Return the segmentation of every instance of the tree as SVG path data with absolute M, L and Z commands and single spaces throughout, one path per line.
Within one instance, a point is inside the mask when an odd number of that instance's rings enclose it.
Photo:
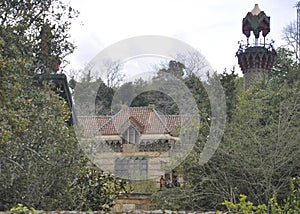
M 127 181 L 118 178 L 110 174 L 104 173 L 95 166 L 89 164 L 84 160 L 77 176 L 73 181 L 68 184 L 67 189 L 67 194 L 66 198 L 69 198 L 70 202 L 70 206 L 68 208 L 72 210 L 86 210 L 109 211 L 114 205 L 114 199 L 122 193 L 126 193 L 131 192 L 132 188 Z
M 68 40 L 70 36 L 68 33 L 71 23 L 70 21 L 78 15 L 78 12 L 71 7 L 58 0 L 43 0 L 31 1 L 21 0 L 23 1 L 15 0 L 10 1 L 6 0 L 0 0 L 0 10 L 1 16 L 0 20 L 1 26 L 5 26 L 5 29 L 12 29 L 14 34 L 19 35 L 18 40 L 9 41 L 5 41 L 18 47 L 22 53 L 35 58 L 34 63 L 32 65 L 35 70 L 39 72 L 56 72 L 49 69 L 49 62 L 53 64 L 55 60 L 58 63 L 63 61 L 64 57 L 72 53 L 74 49 L 74 45 Z
M 99 115 L 111 115 L 112 111 L 111 106 L 112 101 L 115 91 L 113 88 L 107 86 L 100 77 L 93 76 L 92 71 L 93 66 L 89 66 L 83 71 L 79 71 L 81 74 L 81 79 L 77 82 L 73 77 L 69 82 L 70 87 L 72 87 L 73 91 L 72 93 L 74 97 L 73 98 L 76 105 L 76 112 L 78 116 Z M 91 100 L 95 100 L 95 109 L 88 109 L 91 105 Z
M 287 85 L 283 84 L 277 90 L 266 88 L 247 92 L 241 100 L 239 106 L 235 119 L 229 126 L 229 130 L 224 137 L 224 144 L 230 145 L 225 151 L 234 162 L 229 165 L 240 171 L 240 176 L 235 175 L 239 182 L 239 186 L 236 186 L 236 191 L 247 195 L 254 203 L 267 203 L 274 192 L 277 192 L 281 197 L 286 194 L 287 189 L 286 185 L 290 177 L 295 176 L 299 170 L 299 164 L 295 159 L 299 154 L 300 151 L 297 145 L 299 140 L 299 98 L 299 88 L 291 88 Z
M 220 74 L 220 80 L 225 93 L 226 98 L 227 116 L 227 120 L 230 121 L 234 114 L 235 113 L 238 101 L 238 91 L 242 88 L 237 73 L 235 73 L 235 69 L 233 66 L 233 70 L 232 68 L 231 73 L 227 73 L 226 69 L 224 70 L 222 74 Z
M 121 71 L 123 65 L 120 62 L 116 61 L 109 60 L 105 60 L 104 63 L 105 71 L 106 69 L 104 77 L 101 79 L 106 82 L 106 86 L 110 88 L 115 88 L 119 86 L 124 79 L 125 76 Z
M 272 81 L 274 85 L 280 85 L 286 82 L 292 87 L 293 87 L 294 83 L 295 83 L 300 80 L 299 64 L 293 57 L 293 52 L 285 48 L 278 48 L 276 52 L 277 52 L 277 56 L 276 56 L 274 65 L 272 69 L 272 71 L 269 75 L 269 81 Z
M 160 72 L 165 72 L 170 74 L 174 76 L 179 79 L 181 79 L 183 77 L 184 73 L 183 69 L 185 68 L 185 65 L 178 61 L 172 60 L 170 60 L 168 66 L 168 68 L 161 68 L 158 72 L 158 76 L 160 76 Z
M 114 109 L 111 109 L 112 100 L 115 92 L 113 88 L 108 87 L 102 82 L 100 82 L 100 83 L 96 98 L 96 114 L 99 115 L 111 115 L 113 110 Z
M 169 204 L 166 209 L 174 208 L 171 206 L 178 206 L 182 209 L 195 210 L 212 209 L 221 208 L 221 203 L 226 200 L 236 203 L 240 194 L 245 194 L 255 204 L 267 204 L 272 195 L 276 192 L 280 201 L 288 194 L 288 182 L 290 178 L 298 175 L 299 171 L 299 159 L 297 158 L 300 154 L 298 143 L 300 139 L 299 130 L 299 89 L 284 85 L 278 90 L 274 90 L 270 87 L 263 90 L 247 91 L 239 96 L 240 101 L 236 113 L 232 118 L 225 131 L 224 137 L 217 151 L 207 164 L 203 165 L 198 165 L 199 155 L 196 150 L 192 152 L 179 169 L 181 169 L 186 185 L 180 189 L 159 193 L 158 198 L 164 197 L 167 204 Z M 172 194 L 172 198 L 167 196 Z M 167 206 L 164 202 L 163 206 Z
M 47 74 L 55 72 L 51 63 L 47 64 L 47 57 L 55 56 L 62 60 L 64 56 L 71 53 L 74 47 L 67 39 L 70 22 L 75 12 L 72 8 L 56 0 L 36 1 L 9 1 L 1 0 L 0 5 L 1 16 L 0 21 L 0 115 L 0 210 L 7 210 L 19 203 L 38 209 L 48 210 L 63 209 L 71 209 L 74 201 L 83 196 L 78 193 L 69 195 L 68 185 L 77 179 L 79 174 L 83 174 L 87 171 L 81 171 L 82 168 L 92 170 L 87 163 L 76 139 L 73 127 L 68 126 L 66 122 L 69 118 L 70 112 L 65 101 L 54 91 L 50 89 L 54 88 L 45 82 L 41 85 L 36 85 L 33 77 L 37 72 Z M 50 26 L 51 37 L 44 40 L 50 47 L 45 55 L 42 54 L 40 33 L 45 24 Z M 123 191 L 122 183 L 113 183 L 113 193 L 109 191 L 102 195 L 103 199 L 100 203 L 110 203 L 118 193 Z M 111 181 L 106 179 L 101 183 L 101 179 L 104 175 L 96 174 L 95 179 L 99 179 L 101 184 L 106 185 L 110 188 Z M 93 190 L 93 186 L 83 182 L 85 189 Z M 88 209 L 85 207 L 78 207 L 78 209 Z M 93 202 L 88 198 L 90 204 Z
M 173 58 L 175 58 L 177 62 L 179 62 L 184 65 L 184 74 L 185 76 L 196 75 L 202 79 L 202 78 L 206 78 L 207 73 L 202 71 L 208 66 L 208 64 L 204 57 L 198 52 L 187 52 L 189 53 L 182 54 L 178 54 Z
M 281 56 L 283 60 L 278 60 L 274 66 L 279 75 L 274 72 L 266 85 L 257 85 L 246 91 L 240 90 L 239 79 L 230 74 L 220 75 L 227 99 L 227 103 L 229 108 L 227 112 L 230 116 L 221 142 L 218 149 L 208 163 L 204 165 L 199 164 L 199 157 L 206 139 L 201 133 L 205 133 L 209 127 L 210 123 L 203 123 L 199 130 L 200 136 L 195 148 L 183 163 L 176 169 L 183 175 L 185 183 L 184 187 L 159 192 L 153 196 L 153 202 L 166 209 L 195 210 L 203 210 L 222 209 L 221 203 L 226 200 L 236 203 L 240 194 L 245 194 L 255 204 L 266 204 L 275 192 L 280 202 L 288 195 L 288 182 L 290 178 L 299 175 L 299 161 L 300 149 L 298 143 L 300 139 L 299 130 L 299 114 L 300 110 L 299 99 L 299 78 L 294 78 L 299 66 L 282 66 L 288 58 L 292 64 L 297 63 L 283 52 Z M 164 201 L 157 201 L 164 197 Z
M 1 98 L 0 111 L 2 116 L 0 120 L 0 134 L 1 138 L 0 151 L 0 165 L 1 169 L 0 180 L 0 187 L 1 191 L 0 210 L 6 210 L 18 203 L 23 203 L 27 205 L 41 209 L 54 209 L 62 204 L 62 197 L 69 178 L 72 177 L 74 167 L 80 158 L 80 152 L 74 134 L 65 121 L 69 116 L 70 112 L 65 101 L 57 95 L 46 85 L 39 88 L 34 86 L 32 79 L 30 66 L 26 66 L 33 61 L 30 56 L 22 56 L 22 52 L 15 46 L 10 49 L 3 45 L 10 38 L 17 40 L 17 36 L 7 31 L 5 35 L 1 37 L 1 56 L 0 77 L 1 85 L 0 90 Z
M 121 87 L 120 85 L 124 79 L 124 75 L 121 71 L 123 65 L 119 62 L 108 60 L 104 60 L 100 62 L 99 61 L 100 65 L 92 62 L 87 65 L 84 70 L 77 71 L 73 70 L 68 72 L 71 79 L 69 83 L 73 90 L 73 94 L 76 100 L 77 104 L 76 109 L 80 115 L 110 115 L 115 112 L 116 109 L 111 109 L 112 100 L 116 90 Z M 86 104 L 95 98 L 95 109 L 87 109 L 91 104 Z M 77 78 L 73 78 L 76 74 Z M 78 77 L 80 72 L 81 76 Z
M 297 29 L 297 22 L 295 21 L 293 22 L 292 22 L 283 29 L 283 33 L 282 38 L 286 41 L 286 45 L 285 45 L 287 49 L 288 49 L 293 53 L 294 57 L 298 62 L 300 58 L 299 53 L 299 39 L 300 39 L 298 35 Z

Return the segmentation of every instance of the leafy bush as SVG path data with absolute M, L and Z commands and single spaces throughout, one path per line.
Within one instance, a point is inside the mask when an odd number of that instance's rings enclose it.
M 290 191 L 288 197 L 283 201 L 283 205 L 280 206 L 278 202 L 277 203 L 277 199 L 276 195 L 272 198 L 270 200 L 270 208 L 271 214 L 296 214 L 300 213 L 300 176 L 297 178 L 292 178 L 290 181 Z
M 269 201 L 269 208 L 268 213 L 273 214 L 299 214 L 300 212 L 300 176 L 296 178 L 292 178 L 290 181 L 290 191 L 286 199 L 283 200 L 283 204 L 281 206 L 278 202 L 275 194 Z M 235 204 L 229 201 L 224 201 L 222 204 L 226 206 L 229 212 L 248 214 L 253 213 L 262 214 L 267 213 L 267 206 L 264 204 L 256 206 L 254 206 L 252 202 L 248 201 L 246 201 L 247 197 L 246 195 L 241 194 L 240 197 L 240 202 Z
M 69 209 L 74 210 L 81 210 L 85 211 L 94 210 L 101 211 L 109 211 L 114 205 L 114 200 L 119 194 L 131 192 L 132 188 L 127 181 L 117 178 L 112 175 L 106 174 L 101 171 L 95 166 L 87 165 L 82 168 L 77 177 L 73 181 L 69 183 L 67 190 L 70 203 L 71 203 Z
M 232 211 L 238 213 L 248 214 L 253 213 L 262 214 L 266 213 L 267 209 L 267 206 L 264 204 L 256 206 L 254 206 L 252 202 L 248 201 L 247 200 L 247 196 L 242 194 L 240 194 L 240 202 L 236 204 L 232 203 L 234 202 L 226 201 L 221 204 L 225 205 L 230 212 Z
M 10 210 L 11 212 L 16 213 L 32 213 L 34 214 L 38 212 L 33 208 L 32 207 L 28 208 L 28 207 L 23 205 L 23 204 L 20 203 L 18 204 L 17 205 L 12 207 Z

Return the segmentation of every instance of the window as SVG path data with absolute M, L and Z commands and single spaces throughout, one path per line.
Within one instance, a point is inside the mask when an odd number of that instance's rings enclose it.
M 124 177 L 125 178 L 129 176 L 128 173 L 128 162 L 129 162 L 127 158 L 122 158 L 124 159 L 117 158 L 115 161 L 115 172 L 116 176 L 120 177 Z
M 130 126 L 129 126 L 127 130 L 122 134 L 123 142 L 123 143 L 128 144 L 139 144 L 139 139 L 140 137 L 138 132 L 134 127 Z
M 148 166 L 148 162 L 146 157 L 127 157 L 123 158 L 117 158 L 115 161 L 115 172 L 116 176 L 120 177 L 127 178 L 134 180 L 139 180 L 146 179 L 147 177 Z

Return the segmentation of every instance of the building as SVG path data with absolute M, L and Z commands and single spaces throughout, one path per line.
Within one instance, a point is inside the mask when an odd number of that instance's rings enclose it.
M 185 145 L 180 141 L 180 133 L 182 134 L 183 128 L 189 126 L 193 120 L 192 117 L 180 115 L 163 115 L 156 111 L 154 105 L 142 107 L 131 107 L 123 106 L 121 110 L 116 114 L 112 116 L 78 116 L 77 119 L 80 125 L 81 135 L 81 143 L 83 138 L 89 145 L 94 145 L 85 150 L 91 160 L 103 170 L 109 171 L 119 177 L 134 180 L 157 179 L 168 170 L 168 164 L 174 155 L 179 154 Z M 171 171 L 171 166 L 168 171 Z
M 236 54 L 238 58 L 238 62 L 242 71 L 244 75 L 244 89 L 246 90 L 254 84 L 255 82 L 267 80 L 268 74 L 270 72 L 273 65 L 276 53 L 273 47 L 273 42 L 269 43 L 266 42 L 266 37 L 270 30 L 270 17 L 267 16 L 263 10 L 262 12 L 256 3 L 252 11 L 247 13 L 246 17 L 242 20 L 242 33 L 246 36 L 247 40 L 247 44 L 240 42 L 240 46 Z M 249 43 L 249 39 L 251 35 L 251 31 L 254 36 L 254 43 L 252 44 Z M 258 41 L 263 37 L 263 43 Z

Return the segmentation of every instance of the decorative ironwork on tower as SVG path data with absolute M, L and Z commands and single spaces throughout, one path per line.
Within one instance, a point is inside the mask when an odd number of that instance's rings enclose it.
M 239 42 L 239 48 L 236 54 L 238 58 L 238 62 L 242 71 L 244 75 L 244 89 L 247 90 L 253 83 L 257 81 L 261 81 L 265 80 L 273 65 L 276 53 L 273 47 L 274 40 L 270 42 L 272 43 L 267 44 L 265 39 L 267 35 L 270 31 L 270 18 L 262 11 L 260 9 L 256 3 L 252 12 L 248 12 L 245 18 L 243 18 L 242 27 L 243 34 L 247 37 L 247 43 Z M 251 32 L 253 32 L 255 39 L 254 44 L 249 44 L 249 37 L 251 36 Z M 263 37 L 263 42 L 259 42 L 258 40 L 260 37 L 260 32 Z

